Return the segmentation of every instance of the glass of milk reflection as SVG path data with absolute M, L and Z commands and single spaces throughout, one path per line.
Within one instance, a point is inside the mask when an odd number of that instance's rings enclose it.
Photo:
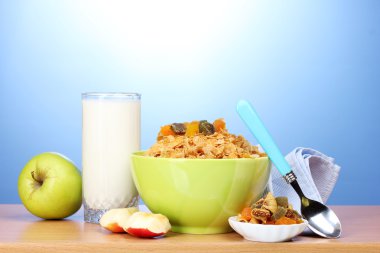
M 82 142 L 83 190 L 84 206 L 84 219 L 86 222 L 97 223 L 103 214 L 109 209 L 129 207 L 138 205 L 138 194 L 133 181 L 130 169 L 130 157 L 131 153 L 140 149 L 140 111 L 141 105 L 140 101 L 141 95 L 137 93 L 82 93 L 82 100 L 83 115 Z

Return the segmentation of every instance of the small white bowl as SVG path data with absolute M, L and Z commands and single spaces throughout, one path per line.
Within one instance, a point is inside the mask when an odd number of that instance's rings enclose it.
M 237 216 L 233 216 L 228 219 L 230 225 L 236 232 L 242 236 L 247 240 L 259 242 L 278 242 L 287 241 L 303 232 L 308 224 L 307 220 L 303 220 L 303 223 L 299 224 L 285 225 L 268 225 L 256 224 L 240 222 L 237 220 Z

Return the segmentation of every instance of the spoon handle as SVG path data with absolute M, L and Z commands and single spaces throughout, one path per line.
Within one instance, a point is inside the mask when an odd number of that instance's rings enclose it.
M 255 137 L 276 167 L 283 176 L 285 176 L 292 171 L 288 163 L 275 143 L 252 106 L 248 102 L 244 100 L 240 100 L 237 105 L 237 111 L 240 117 L 246 125 L 250 131 Z

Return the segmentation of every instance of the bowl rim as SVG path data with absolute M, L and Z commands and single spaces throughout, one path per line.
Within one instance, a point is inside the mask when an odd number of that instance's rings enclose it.
M 303 219 L 303 223 L 298 224 L 282 225 L 272 225 L 256 224 L 241 222 L 237 221 L 237 216 L 232 216 L 228 218 L 228 221 L 233 230 L 247 240 L 256 242 L 273 243 L 282 242 L 287 241 L 301 234 L 305 230 L 308 225 L 307 221 Z
M 146 152 L 146 150 L 141 150 L 133 152 L 132 151 L 131 157 L 142 157 L 148 159 L 171 160 L 169 161 L 245 161 L 264 160 L 268 160 L 269 162 L 269 157 L 267 156 L 263 157 L 251 158 L 224 158 L 220 159 L 212 158 L 172 158 L 160 157 L 146 156 L 142 154 Z
M 257 224 L 246 222 L 241 222 L 237 220 L 237 216 L 232 216 L 228 218 L 228 220 L 243 226 L 248 226 L 246 225 L 257 227 L 261 227 L 261 228 L 265 227 L 272 228 L 276 227 L 279 228 L 287 227 L 308 226 L 308 221 L 302 218 L 303 223 L 293 224 L 283 224 L 279 225 L 271 224 Z

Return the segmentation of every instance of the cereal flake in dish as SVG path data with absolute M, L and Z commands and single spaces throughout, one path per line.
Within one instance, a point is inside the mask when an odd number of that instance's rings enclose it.
M 189 123 L 174 123 L 170 125 L 163 126 L 158 134 L 157 142 L 146 151 L 145 155 L 147 156 L 167 158 L 189 158 L 212 159 L 235 158 L 255 158 L 265 156 L 267 155 L 259 151 L 258 147 L 250 144 L 243 136 L 239 135 L 230 134 L 225 127 L 225 123 L 223 119 L 217 119 L 212 124 L 204 120 L 202 121 L 193 121 Z

